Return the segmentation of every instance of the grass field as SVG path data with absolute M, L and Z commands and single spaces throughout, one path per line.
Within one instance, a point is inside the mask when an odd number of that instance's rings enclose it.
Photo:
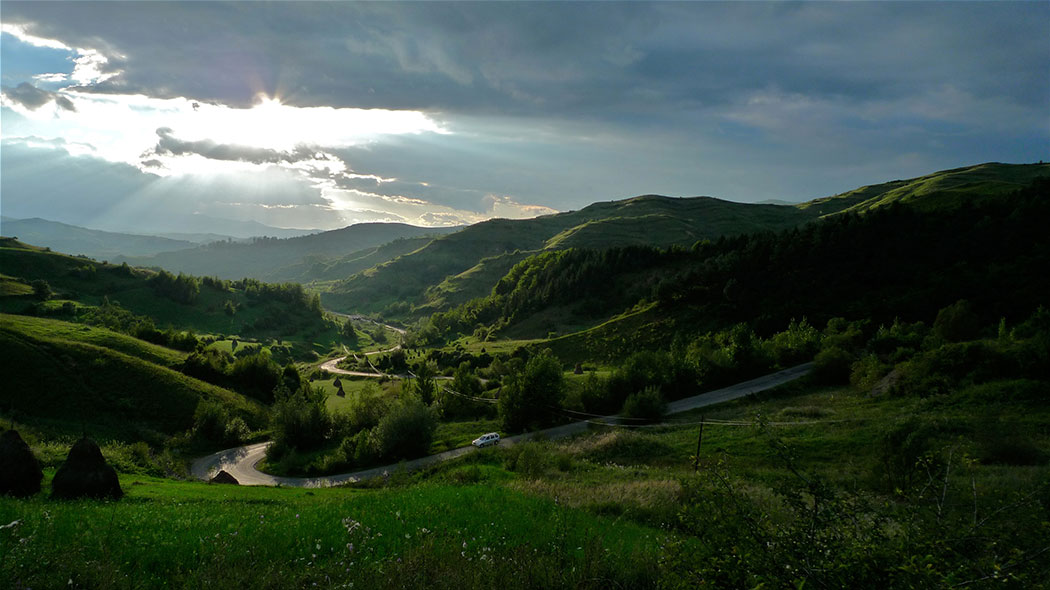
M 415 473 L 398 473 L 350 488 L 328 489 L 243 488 L 157 479 L 143 474 L 121 476 L 127 497 L 119 502 L 54 502 L 41 496 L 28 500 L 0 499 L 0 523 L 17 523 L 0 531 L 0 576 L 20 587 L 184 588 L 252 581 L 253 587 L 392 587 L 481 588 L 498 579 L 501 588 L 677 587 L 713 553 L 689 516 L 725 484 L 735 500 L 765 516 L 758 526 L 769 534 L 804 521 L 807 513 L 792 510 L 789 489 L 805 489 L 798 478 L 831 482 L 839 497 L 871 498 L 865 513 L 892 527 L 916 527 L 913 514 L 930 518 L 909 535 L 936 533 L 937 522 L 968 522 L 972 514 L 994 521 L 983 531 L 1002 546 L 1003 588 L 1030 587 L 1036 567 L 1015 558 L 1050 541 L 1050 529 L 1028 521 L 1040 513 L 1037 504 L 1009 511 L 1023 497 L 1036 502 L 1050 476 L 1047 462 L 1023 465 L 988 458 L 981 429 L 988 420 L 985 397 L 999 394 L 984 386 L 937 398 L 870 397 L 865 390 L 794 383 L 753 398 L 677 416 L 659 428 L 599 428 L 574 439 L 489 449 Z M 931 448 L 971 457 L 936 486 L 936 496 L 887 488 L 880 475 L 879 445 L 887 428 L 917 413 L 947 427 Z M 1050 448 L 1050 409 L 1014 401 L 998 405 L 994 421 L 1024 435 L 1045 455 Z M 829 548 L 827 559 L 879 563 L 888 547 L 900 552 L 932 541 L 923 536 L 881 540 L 869 556 L 847 541 Z M 490 420 L 446 425 L 439 441 L 497 429 Z M 929 565 L 937 580 L 961 582 L 974 570 L 956 563 L 946 577 L 944 562 Z M 698 474 L 692 469 L 701 415 L 706 420 Z M 899 571 L 900 580 L 930 580 L 932 573 Z M 740 537 L 739 553 L 724 553 L 742 558 L 750 540 Z M 724 507 L 722 526 L 728 521 L 741 515 Z M 837 572 L 840 581 L 863 572 Z M 820 520 L 820 527 L 840 526 Z
M 55 338 L 86 343 L 115 350 L 163 366 L 172 366 L 184 361 L 186 353 L 157 345 L 103 328 L 52 319 L 6 314 L 0 314 L 0 322 L 7 328 L 38 338 Z
M 0 345 L 7 363 L 17 363 L 18 370 L 5 370 L 4 387 L 0 395 L 0 415 L 35 427 L 54 436 L 89 432 L 96 437 L 161 444 L 168 436 L 183 432 L 193 426 L 193 416 L 200 400 L 215 401 L 244 418 L 254 427 L 261 427 L 264 413 L 259 404 L 231 391 L 186 376 L 169 367 L 182 359 L 185 355 L 107 330 L 47 319 L 2 315 L 0 319 Z
M 967 581 L 991 559 L 984 542 L 962 549 L 938 536 L 965 528 L 972 518 L 989 520 L 982 533 L 996 544 L 1006 588 L 1030 588 L 1039 567 L 1023 560 L 1039 547 L 1050 546 L 1050 528 L 1029 523 L 1043 513 L 1050 473 L 1050 407 L 1029 401 L 1045 385 L 1008 381 L 968 387 L 950 396 L 918 397 L 870 396 L 865 389 L 796 382 L 757 396 L 670 418 L 665 424 L 647 428 L 595 427 L 581 438 L 492 448 L 413 473 L 395 471 L 392 476 L 337 489 L 243 488 L 155 479 L 142 472 L 121 476 L 128 497 L 116 503 L 0 499 L 0 524 L 18 523 L 0 530 L 0 576 L 19 587 L 187 588 L 252 581 L 253 587 L 482 588 L 499 579 L 502 588 L 673 588 L 712 577 L 711 555 L 721 555 L 745 580 L 788 583 L 812 580 L 816 573 L 771 578 L 757 541 L 782 544 L 814 525 L 825 535 L 842 529 L 845 513 L 819 521 L 793 504 L 796 492 L 803 501 L 814 482 L 827 482 L 829 510 L 863 510 L 859 528 L 815 559 L 854 566 L 821 570 L 821 580 L 870 580 L 863 565 L 899 562 L 916 550 L 932 552 L 918 572 L 898 570 L 883 587 L 940 587 Z M 896 489 L 884 479 L 882 451 L 888 430 L 915 416 L 938 426 L 928 445 L 931 458 L 960 457 L 950 473 L 938 462 L 927 463 L 936 476 L 936 494 L 926 494 L 919 486 Z M 485 431 L 499 430 L 496 420 L 443 424 L 433 450 L 462 445 Z M 1007 429 L 1035 450 L 1035 462 L 1005 452 L 988 433 Z M 710 536 L 728 526 L 741 545 L 728 554 Z M 697 472 L 693 468 L 700 418 L 705 422 Z M 33 441 L 40 455 L 55 457 L 56 445 Z M 906 538 L 879 537 L 881 528 L 908 530 Z M 751 534 L 743 524 L 751 512 L 763 515 Z M 348 394 L 368 381 L 341 379 Z M 134 453 L 109 454 L 132 464 Z M 331 392 L 331 380 L 314 382 Z M 714 501 L 730 502 L 708 513 Z
M 634 555 L 644 572 L 655 568 L 655 549 L 664 533 L 629 523 L 619 523 L 566 508 L 554 502 L 504 488 L 481 485 L 430 484 L 380 491 L 260 489 L 173 482 L 137 477 L 122 480 L 128 497 L 117 503 L 0 500 L 0 521 L 18 524 L 0 531 L 0 577 L 19 587 L 191 588 L 218 584 L 264 588 L 311 587 L 417 587 L 424 582 L 447 588 L 463 583 L 476 587 L 495 579 L 507 580 L 500 587 L 536 587 L 548 579 L 578 581 L 585 587 L 600 587 L 593 574 L 607 581 L 640 566 L 608 556 Z M 506 574 L 526 577 L 516 582 Z

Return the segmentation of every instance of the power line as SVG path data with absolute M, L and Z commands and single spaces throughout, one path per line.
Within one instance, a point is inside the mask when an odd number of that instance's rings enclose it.
M 450 389 L 450 388 L 443 386 L 442 387 L 443 390 L 449 393 L 474 401 L 489 403 L 498 403 L 498 400 L 490 398 L 482 398 L 465 395 Z

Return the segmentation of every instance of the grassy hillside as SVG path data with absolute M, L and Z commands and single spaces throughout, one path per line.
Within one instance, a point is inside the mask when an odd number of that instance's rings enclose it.
M 32 338 L 59 339 L 89 344 L 113 350 L 160 366 L 171 367 L 179 364 L 186 358 L 186 353 L 161 346 L 103 328 L 53 319 L 20 315 L 0 314 L 0 325 L 6 328 Z
M 171 363 L 181 355 L 117 334 L 58 321 L 2 315 L 0 319 L 0 358 L 4 359 L 4 385 L 0 400 L 0 411 L 5 417 L 52 435 L 77 435 L 86 431 L 97 437 L 158 443 L 168 436 L 185 431 L 193 425 L 193 416 L 200 400 L 214 401 L 258 427 L 262 425 L 263 409 L 240 395 L 188 377 L 155 362 Z
M 22 242 L 51 248 L 57 251 L 84 255 L 100 260 L 112 260 L 119 256 L 147 256 L 165 252 L 192 248 L 197 245 L 192 242 L 159 237 L 100 231 L 37 218 L 18 220 L 5 218 L 2 223 L 2 236 L 16 237 Z
M 264 587 L 491 588 L 494 579 L 504 588 L 658 588 L 735 587 L 914 588 L 977 587 L 1038 588 L 1045 581 L 1049 509 L 1050 447 L 1046 380 L 1018 379 L 978 366 L 944 365 L 958 347 L 1003 352 L 1025 341 L 1010 329 L 1003 338 L 932 347 L 899 365 L 909 374 L 896 389 L 873 395 L 871 385 L 803 381 L 739 401 L 679 415 L 647 427 L 599 427 L 573 439 L 491 448 L 412 474 L 397 472 L 353 487 L 328 489 L 253 488 L 170 481 L 137 474 L 121 477 L 127 499 L 117 503 L 61 502 L 39 495 L 26 501 L 0 497 L 0 521 L 16 524 L 0 533 L 0 576 L 27 587 L 78 586 L 116 588 L 192 588 L 250 579 Z M 945 385 L 934 393 L 913 378 L 930 378 Z
M 3 237 L 0 241 L 0 267 L 4 296 L 0 297 L 0 311 L 9 313 L 68 316 L 80 314 L 80 306 L 96 307 L 107 301 L 140 316 L 149 317 L 160 330 L 168 326 L 207 333 L 329 342 L 337 338 L 337 327 L 324 319 L 319 309 L 312 309 L 309 295 L 296 285 L 271 286 L 252 281 L 233 283 L 215 280 L 170 277 L 165 283 L 157 272 L 67 255 L 28 245 Z M 44 305 L 29 285 L 34 281 L 46 281 L 52 301 Z M 63 307 L 60 300 L 75 302 Z
M 420 312 L 442 309 L 467 298 L 455 292 L 481 293 L 491 288 L 495 272 L 471 272 L 486 258 L 497 261 L 493 268 L 505 268 L 507 263 L 522 252 L 534 252 L 584 246 L 597 248 L 631 244 L 678 245 L 687 246 L 701 239 L 715 239 L 720 236 L 793 227 L 810 219 L 807 213 L 790 207 L 740 204 L 704 197 L 681 199 L 656 196 L 644 196 L 622 201 L 596 203 L 581 210 L 526 220 L 493 220 L 477 224 L 435 240 L 424 248 L 358 274 L 340 284 L 333 285 L 324 297 L 325 304 L 335 309 L 373 312 L 384 311 L 393 316 L 411 314 L 410 305 L 420 306 Z
M 1042 269 L 1050 266 L 1050 244 L 1041 223 L 1050 213 L 1050 187 L 1045 179 L 1011 196 L 977 201 L 973 206 L 949 210 L 929 211 L 899 204 L 874 208 L 864 215 L 838 214 L 806 227 L 776 234 L 755 234 L 699 244 L 694 249 L 618 248 L 602 250 L 574 249 L 533 255 L 520 262 L 495 284 L 490 294 L 434 316 L 420 335 L 423 341 L 437 341 L 475 332 L 480 324 L 490 337 L 534 338 L 600 324 L 634 307 L 657 303 L 648 314 L 657 326 L 643 329 L 634 319 L 628 327 L 615 322 L 551 343 L 578 358 L 589 351 L 604 359 L 631 352 L 640 334 L 661 335 L 665 347 L 684 332 L 695 334 L 745 321 L 764 333 L 783 328 L 791 318 L 807 317 L 819 325 L 834 316 L 865 317 L 887 322 L 896 317 L 920 319 L 959 299 L 969 299 L 990 320 L 1045 304 L 1050 283 Z
M 247 277 L 268 281 L 286 280 L 287 272 L 282 269 L 291 265 L 312 264 L 305 259 L 334 261 L 354 252 L 376 247 L 398 239 L 436 235 L 452 231 L 452 228 L 426 228 L 394 223 L 367 223 L 310 235 L 285 239 L 271 238 L 257 238 L 249 242 L 218 242 L 192 249 L 159 254 L 148 257 L 124 257 L 119 260 L 137 266 L 160 267 L 170 271 L 205 276 L 216 276 L 227 279 L 237 279 Z
M 706 197 L 679 199 L 656 196 L 643 196 L 619 201 L 596 203 L 581 210 L 528 220 L 494 220 L 469 227 L 435 241 L 425 247 L 328 286 L 324 298 L 326 305 L 342 311 L 376 313 L 403 319 L 441 311 L 488 292 L 495 284 L 497 269 L 509 268 L 528 254 L 572 248 L 597 249 L 635 245 L 662 247 L 690 246 L 699 241 L 744 234 L 791 229 L 833 214 L 860 213 L 898 202 L 924 211 L 950 210 L 963 203 L 975 203 L 987 197 L 1005 196 L 1031 183 L 1036 177 L 1050 175 L 1050 164 L 1014 165 L 990 163 L 872 186 L 794 206 L 734 203 Z
M 271 274 L 272 280 L 297 282 L 321 285 L 326 282 L 337 281 L 402 255 L 408 254 L 423 247 L 431 241 L 431 236 L 413 238 L 399 238 L 381 245 L 362 249 L 342 256 L 309 255 L 292 264 L 274 270 Z
M 861 212 L 895 203 L 903 203 L 928 211 L 956 207 L 963 203 L 974 203 L 982 199 L 1000 197 L 1011 193 L 1032 183 L 1036 178 L 1050 176 L 1050 164 L 1037 164 L 1017 165 L 994 163 L 987 163 L 978 165 L 937 172 L 926 176 L 868 186 L 844 193 L 795 205 L 799 209 L 821 216 L 845 212 Z

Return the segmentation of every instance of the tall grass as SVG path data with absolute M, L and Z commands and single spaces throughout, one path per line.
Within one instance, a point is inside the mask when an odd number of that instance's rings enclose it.
M 0 499 L 0 522 L 15 524 L 0 531 L 0 578 L 19 588 L 89 587 L 94 588 L 194 588 L 220 584 L 254 588 L 323 587 L 419 587 L 423 583 L 441 588 L 486 587 L 498 581 L 501 587 L 604 588 L 616 581 L 629 587 L 655 586 L 656 552 L 661 533 L 631 524 L 612 524 L 543 499 L 491 487 L 426 485 L 391 491 L 243 489 L 201 484 L 175 484 L 148 479 L 123 482 L 128 496 L 121 502 L 56 502 L 39 497 L 29 500 Z

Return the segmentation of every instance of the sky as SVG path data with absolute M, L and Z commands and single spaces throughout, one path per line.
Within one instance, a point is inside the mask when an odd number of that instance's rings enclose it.
M 1050 2 L 665 3 L 23 2 L 4 0 L 0 13 L 0 213 L 13 218 L 41 217 L 94 228 L 124 231 L 192 231 L 199 216 L 257 222 L 277 227 L 329 229 L 381 220 L 431 226 L 468 224 L 495 217 L 526 218 L 642 194 L 709 196 L 740 202 L 804 201 L 871 184 L 990 161 L 1024 163 L 1050 159 Z

